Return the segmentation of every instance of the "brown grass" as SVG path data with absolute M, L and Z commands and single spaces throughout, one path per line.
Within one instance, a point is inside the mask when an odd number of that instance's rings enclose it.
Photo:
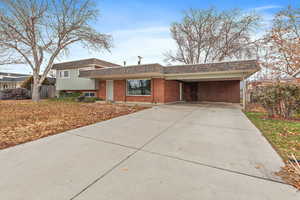
M 288 162 L 288 158 L 289 160 L 291 154 L 294 154 L 300 161 L 300 125 L 299 121 L 295 120 L 288 120 L 272 118 L 267 118 L 266 113 L 258 112 L 246 112 L 246 114 L 251 121 L 256 125 L 278 153 L 282 157 L 286 164 L 277 175 L 281 176 L 286 182 L 294 186 L 300 190 L 300 175 L 296 173 L 292 166 Z
M 68 130 L 80 127 L 105 120 L 135 112 L 144 109 L 144 107 L 113 104 L 85 103 L 48 101 L 42 101 L 38 103 L 35 103 L 29 100 L 24 100 L 22 101 L 0 101 L 0 149 L 2 149 L 19 144 L 62 132 Z
M 277 175 L 282 177 L 282 179 L 286 181 L 288 183 L 292 185 L 299 190 L 300 190 L 300 176 L 292 166 L 290 163 L 286 162 L 286 165 L 283 167 L 282 167 L 281 171 L 280 171 L 276 173 Z

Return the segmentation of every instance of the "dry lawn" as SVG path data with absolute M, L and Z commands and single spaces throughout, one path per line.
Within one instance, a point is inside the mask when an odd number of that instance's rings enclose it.
M 273 119 L 267 118 L 266 114 L 262 112 L 246 112 L 246 114 L 251 121 L 256 125 L 256 127 L 260 129 L 263 134 L 283 159 L 286 164 L 277 174 L 283 178 L 286 182 L 294 186 L 300 190 L 300 174 L 297 174 L 296 172 L 290 164 L 288 164 L 288 160 L 293 153 L 299 161 L 300 159 L 300 125 L 299 120 L 295 120 Z
M 28 99 L 23 101 L 0 101 L 0 149 L 3 149 L 12 146 L 41 138 L 47 136 L 63 132 L 64 131 L 80 127 L 105 120 L 135 112 L 146 108 L 138 106 L 119 105 L 92 103 L 62 102 L 44 100 L 38 103 L 34 103 Z

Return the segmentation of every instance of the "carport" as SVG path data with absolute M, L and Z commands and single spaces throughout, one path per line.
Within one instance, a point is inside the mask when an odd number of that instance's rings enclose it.
M 246 92 L 245 83 L 247 78 L 257 71 L 258 67 L 254 60 L 250 61 L 236 62 L 230 62 L 214 63 L 198 65 L 185 65 L 184 67 L 181 65 L 169 67 L 166 68 L 166 80 L 176 80 L 180 82 L 181 100 L 188 102 L 199 102 L 203 101 L 214 102 L 239 103 L 241 102 L 241 96 L 244 96 Z
M 239 103 L 240 101 L 240 80 L 228 80 L 216 81 L 210 80 L 212 81 L 184 81 L 183 84 L 183 99 L 188 102 L 199 102 L 203 101 L 216 102 L 220 102 Z

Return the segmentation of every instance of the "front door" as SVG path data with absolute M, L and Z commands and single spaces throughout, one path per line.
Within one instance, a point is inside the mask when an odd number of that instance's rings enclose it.
M 198 94 L 198 84 L 196 83 L 190 83 L 191 98 L 191 101 L 198 101 L 197 92 Z
M 111 101 L 115 100 L 113 98 L 113 80 L 106 80 L 106 99 L 107 101 Z

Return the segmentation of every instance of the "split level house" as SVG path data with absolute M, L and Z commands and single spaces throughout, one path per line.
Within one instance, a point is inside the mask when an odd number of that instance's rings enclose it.
M 236 103 L 240 103 L 240 82 L 259 70 L 259 66 L 256 60 L 249 60 L 201 64 L 179 65 L 165 66 L 158 64 L 143 64 L 128 66 L 123 66 L 94 58 L 88 59 L 54 64 L 53 69 L 56 69 L 57 77 L 56 87 L 58 92 L 62 91 L 67 92 L 80 92 L 87 96 L 97 97 L 104 100 L 116 102 L 152 103 L 157 104 L 169 103 L 181 101 L 193 102 L 198 101 L 227 102 Z

